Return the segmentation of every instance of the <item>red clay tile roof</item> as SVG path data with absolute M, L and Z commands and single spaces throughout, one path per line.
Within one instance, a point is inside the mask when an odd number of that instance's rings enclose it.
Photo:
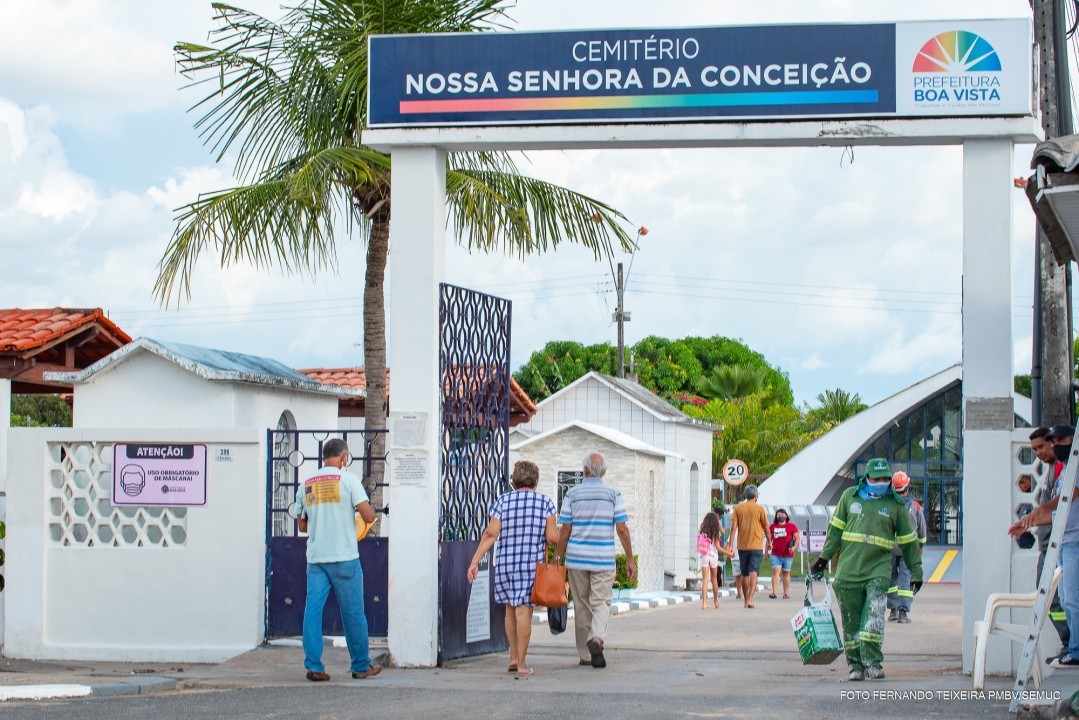
M 365 368 L 314 368 L 297 370 L 299 372 L 320 383 L 343 386 L 353 388 L 366 389 Z M 530 419 L 537 411 L 537 407 L 524 390 L 523 390 L 511 376 L 510 381 L 512 412 L 526 414 Z M 390 373 L 387 369 L 387 392 L 389 391 Z
M 41 347 L 70 333 L 90 323 L 99 323 L 111 334 L 119 340 L 121 345 L 130 342 L 131 338 L 107 318 L 100 308 L 79 309 L 65 308 L 41 309 L 0 309 L 0 351 L 17 352 L 31 350 Z

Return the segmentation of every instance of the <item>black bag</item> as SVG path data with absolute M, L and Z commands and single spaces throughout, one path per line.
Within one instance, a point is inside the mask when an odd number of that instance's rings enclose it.
M 568 617 L 568 607 L 564 605 L 559 607 L 549 608 L 547 612 L 549 625 L 552 635 L 560 634 L 567 629 Z

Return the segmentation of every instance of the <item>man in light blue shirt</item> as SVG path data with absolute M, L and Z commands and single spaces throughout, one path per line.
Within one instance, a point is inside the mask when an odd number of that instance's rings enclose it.
M 573 598 L 576 642 L 581 664 L 603 669 L 606 665 L 603 653 L 613 586 L 616 574 L 614 537 L 616 533 L 625 553 L 627 575 L 630 583 L 637 577 L 630 536 L 627 525 L 628 515 L 621 493 L 602 481 L 607 468 L 604 458 L 597 452 L 585 457 L 583 468 L 584 480 L 568 491 L 564 498 L 558 520 L 561 524 L 560 536 L 555 553 L 556 563 L 564 557 Z
M 359 561 L 355 516 L 357 512 L 366 523 L 374 522 L 375 514 L 359 478 L 343 469 L 349 462 L 349 450 L 344 440 L 333 438 L 323 445 L 323 466 L 298 490 L 295 502 L 299 509 L 299 530 L 308 533 L 307 550 L 307 595 L 303 626 L 303 643 L 308 680 L 317 682 L 330 680 L 321 659 L 323 650 L 322 621 L 325 602 L 332 587 L 339 604 L 346 641 L 351 659 L 352 678 L 363 679 L 379 674 L 383 666 L 370 663 L 368 629 L 364 608 L 363 572 Z

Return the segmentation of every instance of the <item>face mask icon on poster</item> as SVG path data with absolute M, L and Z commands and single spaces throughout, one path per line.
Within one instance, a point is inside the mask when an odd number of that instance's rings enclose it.
M 141 493 L 145 486 L 145 474 L 141 466 L 135 465 L 127 465 L 121 470 L 120 487 L 126 495 L 133 497 L 137 496 Z

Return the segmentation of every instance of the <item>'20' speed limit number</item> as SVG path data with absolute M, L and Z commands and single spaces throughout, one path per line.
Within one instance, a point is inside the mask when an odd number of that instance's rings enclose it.
M 748 467 L 743 461 L 736 459 L 731 459 L 724 465 L 723 472 L 723 476 L 727 483 L 737 486 L 742 484 L 748 478 Z

